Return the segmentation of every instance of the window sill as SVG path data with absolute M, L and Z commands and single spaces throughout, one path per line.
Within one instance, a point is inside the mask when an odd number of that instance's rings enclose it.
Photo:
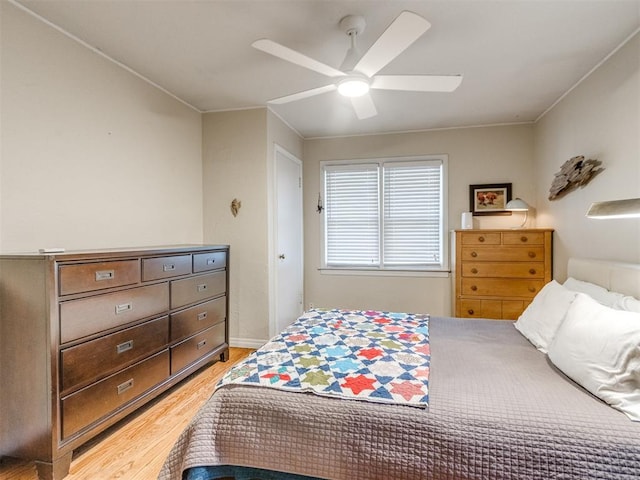
M 336 275 L 359 276 L 383 276 L 406 277 L 422 277 L 445 278 L 450 278 L 450 271 L 446 270 L 415 270 L 369 269 L 324 267 L 317 270 L 323 275 Z

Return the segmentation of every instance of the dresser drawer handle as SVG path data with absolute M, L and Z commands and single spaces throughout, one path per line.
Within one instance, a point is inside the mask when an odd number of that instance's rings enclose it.
M 477 257 L 478 254 L 476 253 L 478 252 L 472 251 L 470 255 L 472 256 L 470 257 L 475 257 L 473 258 Z
M 485 241 L 485 237 L 481 236 L 477 239 L 481 242 L 481 243 Z
M 164 264 L 163 267 L 163 271 L 165 272 L 174 271 L 176 268 L 175 264 Z
M 527 242 L 528 241 L 528 237 L 524 236 L 523 236 L 519 239 L 523 242 Z
M 119 395 L 125 392 L 133 387 L 134 383 L 134 379 L 132 378 L 117 386 L 117 390 L 118 394 Z
M 197 292 L 202 292 L 207 290 L 207 285 L 205 284 L 200 284 L 198 285 L 197 286 Z
M 133 349 L 133 344 L 134 344 L 133 340 L 128 340 L 130 341 L 127 341 L 117 345 L 116 348 L 117 354 L 120 354 L 132 349 Z
M 120 304 L 115 306 L 115 314 L 118 315 L 127 312 L 132 311 L 133 309 L 132 303 L 126 303 L 124 304 Z
M 477 291 L 478 289 L 479 288 L 475 285 L 473 285 L 470 287 L 472 291 Z
M 198 313 L 197 318 L 199 320 L 203 320 L 207 318 L 207 312 L 200 312 L 202 313 Z
M 472 268 L 471 271 L 471 273 L 475 274 L 479 273 L 478 272 L 477 268 Z
M 528 251 L 528 255 L 530 258 L 534 258 L 536 257 L 536 253 L 531 251 L 529 253 Z
M 215 263 L 215 258 L 207 258 L 206 265 L 211 266 L 209 265 L 214 265 Z
M 199 342 L 196 347 L 197 347 L 198 350 L 204 347 L 206 344 L 207 343 L 206 340 L 203 340 Z
M 532 286 L 529 286 L 528 289 L 528 291 L 532 293 L 536 292 L 536 288 Z
M 536 274 L 536 270 L 532 268 L 529 270 L 529 273 L 533 275 Z
M 115 274 L 114 270 L 104 270 L 100 271 L 96 271 L 95 274 L 95 281 L 101 281 L 110 280 L 114 279 L 115 275 Z
M 473 309 L 469 309 L 468 312 L 469 315 L 474 315 L 474 311 Z

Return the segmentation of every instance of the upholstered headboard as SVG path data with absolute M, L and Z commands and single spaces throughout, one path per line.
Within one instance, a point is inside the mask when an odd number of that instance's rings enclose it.
M 568 275 L 579 280 L 590 282 L 601 286 L 609 290 L 632 296 L 640 300 L 640 264 L 607 261 L 590 259 L 574 258 L 570 258 L 568 262 Z

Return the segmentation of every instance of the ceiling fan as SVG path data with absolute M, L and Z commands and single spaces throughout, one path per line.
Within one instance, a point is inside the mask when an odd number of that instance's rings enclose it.
M 431 24 L 421 16 L 409 11 L 403 11 L 380 36 L 362 57 L 356 47 L 356 38 L 364 29 L 366 24 L 363 17 L 354 15 L 345 16 L 340 22 L 340 28 L 350 37 L 351 45 L 339 70 L 268 39 L 261 39 L 254 42 L 253 47 L 282 59 L 332 78 L 333 82 L 327 85 L 278 98 L 268 101 L 273 104 L 283 104 L 336 90 L 350 99 L 358 119 L 364 119 L 377 115 L 377 110 L 369 93 L 370 89 L 415 91 L 424 92 L 453 92 L 462 82 L 462 75 L 375 75 L 385 66 L 399 55 L 430 28 Z

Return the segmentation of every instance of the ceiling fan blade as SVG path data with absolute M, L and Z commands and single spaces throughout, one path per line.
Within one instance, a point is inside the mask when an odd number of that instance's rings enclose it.
M 416 14 L 408 11 L 403 11 L 382 34 L 358 62 L 353 70 L 360 72 L 369 77 L 374 75 L 408 47 L 429 29 L 431 25 L 427 20 Z
M 287 61 L 322 74 L 331 77 L 344 76 L 345 73 L 321 62 L 315 60 L 307 56 L 282 45 L 267 39 L 261 39 L 252 43 L 252 47 Z
M 371 88 L 379 89 L 430 92 L 452 92 L 462 83 L 462 75 L 379 75 L 374 77 L 371 84 Z
M 358 97 L 351 97 L 351 102 L 356 114 L 359 119 L 364 119 L 372 117 L 377 115 L 377 111 L 370 94 L 366 94 Z
M 317 95 L 335 90 L 337 89 L 336 85 L 331 84 L 325 86 L 312 89 L 281 97 L 268 101 L 268 103 L 273 104 L 283 104 Z

